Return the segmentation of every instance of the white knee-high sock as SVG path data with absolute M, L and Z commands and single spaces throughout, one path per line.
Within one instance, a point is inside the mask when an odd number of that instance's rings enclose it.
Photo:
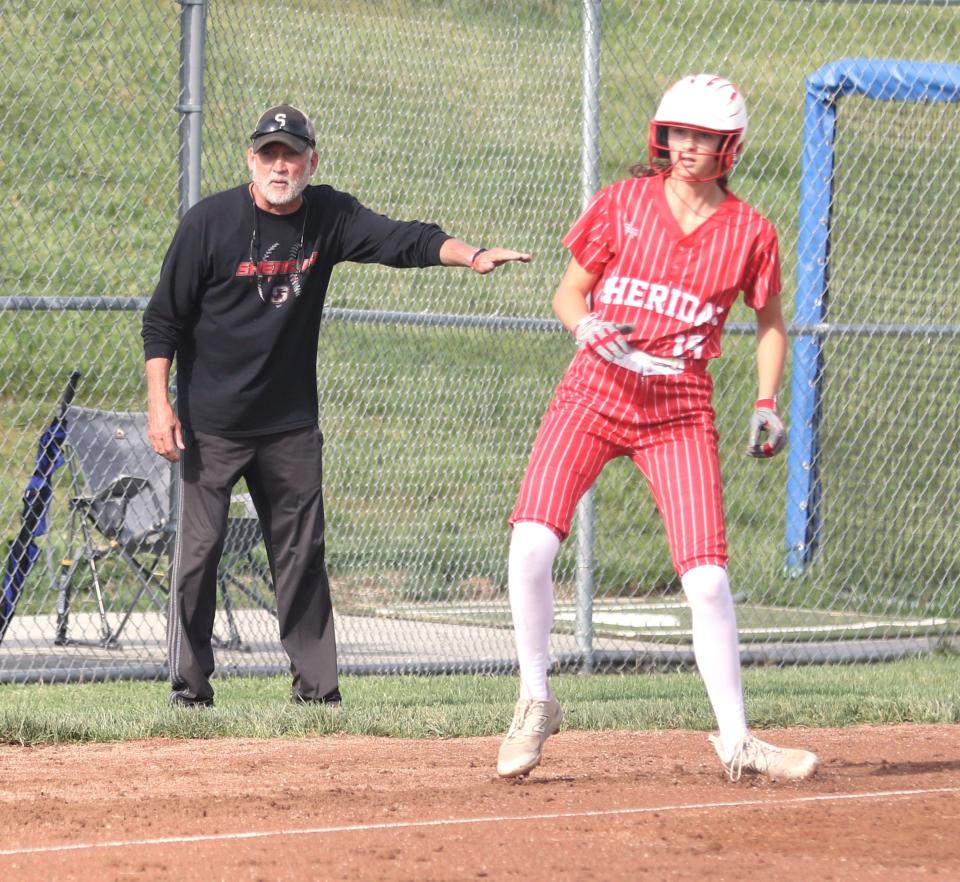
M 688 571 L 680 580 L 691 609 L 694 653 L 698 669 L 704 682 L 717 722 L 725 753 L 729 756 L 738 742 L 747 732 L 742 687 L 736 615 L 725 569 L 712 565 L 703 565 Z
M 520 522 L 513 525 L 508 564 L 508 586 L 521 679 L 520 697 L 545 701 L 549 696 L 547 680 L 550 633 L 553 621 L 554 602 L 552 567 L 560 546 L 560 539 L 549 527 L 533 522 Z

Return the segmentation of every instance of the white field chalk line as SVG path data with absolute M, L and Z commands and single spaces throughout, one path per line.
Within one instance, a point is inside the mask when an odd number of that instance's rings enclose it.
M 252 832 L 230 833 L 69 844 L 0 850 L 0 857 L 22 856 L 88 850 L 206 842 L 237 841 L 279 837 L 460 826 L 494 823 L 563 820 L 744 807 L 783 807 L 822 802 L 895 798 L 960 793 L 960 786 L 916 790 L 898 790 L 845 794 L 834 794 L 799 797 L 773 801 L 759 799 L 708 803 L 674 804 L 635 808 L 537 814 L 516 816 L 496 816 L 382 823 L 376 823 Z

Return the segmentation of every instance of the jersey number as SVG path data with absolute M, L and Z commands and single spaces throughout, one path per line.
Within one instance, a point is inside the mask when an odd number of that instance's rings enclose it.
M 676 335 L 673 351 L 673 356 L 677 357 L 681 356 L 686 352 L 692 353 L 693 357 L 697 359 L 702 358 L 703 352 L 703 343 L 707 337 L 701 335 L 692 334 L 692 335 Z

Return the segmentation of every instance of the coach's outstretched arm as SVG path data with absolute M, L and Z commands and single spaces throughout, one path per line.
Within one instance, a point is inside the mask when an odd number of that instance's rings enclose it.
M 455 238 L 448 238 L 440 248 L 439 254 L 442 265 L 468 267 L 480 274 L 486 274 L 505 263 L 517 261 L 526 263 L 531 261 L 531 254 L 498 247 L 490 248 L 480 248 L 469 245 Z

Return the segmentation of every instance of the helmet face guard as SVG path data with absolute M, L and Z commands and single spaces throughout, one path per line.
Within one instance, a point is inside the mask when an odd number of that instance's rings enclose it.
M 713 156 L 718 160 L 715 173 L 701 177 L 689 177 L 685 179 L 697 182 L 705 182 L 718 179 L 729 174 L 737 162 L 742 142 L 742 131 L 721 131 L 685 124 L 674 124 L 653 120 L 650 125 L 648 143 L 648 151 L 651 168 L 658 174 L 669 176 L 675 167 L 671 158 L 668 140 L 668 129 L 672 126 L 719 136 L 721 139 L 717 151 L 680 151 L 681 157 L 685 153 L 700 156 Z
M 718 158 L 716 173 L 704 178 L 691 178 L 697 181 L 715 180 L 729 174 L 735 165 L 742 149 L 747 127 L 746 107 L 738 88 L 731 81 L 709 74 L 683 77 L 665 93 L 651 122 L 648 139 L 649 158 L 654 171 L 668 176 L 673 170 L 666 131 L 671 127 L 682 128 L 721 136 L 719 148 L 713 154 Z M 703 156 L 705 151 L 696 151 L 696 155 Z

